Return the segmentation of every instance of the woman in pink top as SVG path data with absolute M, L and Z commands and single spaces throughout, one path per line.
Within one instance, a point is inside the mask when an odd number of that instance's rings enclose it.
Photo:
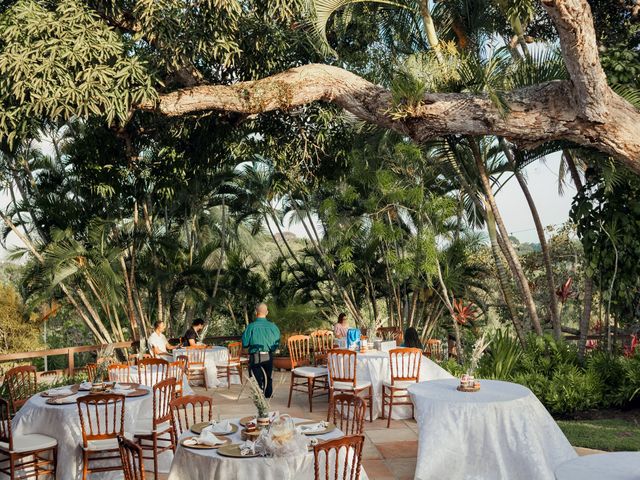
M 338 322 L 334 326 L 334 338 L 346 338 L 348 329 L 347 322 L 347 317 L 345 313 L 340 313 L 338 318 Z

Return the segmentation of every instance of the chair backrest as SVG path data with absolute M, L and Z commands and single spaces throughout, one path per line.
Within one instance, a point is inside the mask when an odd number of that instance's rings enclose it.
M 188 356 L 180 355 L 177 360 L 168 364 L 168 369 L 167 378 L 174 378 L 176 381 L 175 392 L 177 394 L 182 392 L 182 381 L 187 367 L 188 361 Z
M 157 383 L 167 379 L 168 367 L 169 363 L 165 360 L 157 358 L 147 358 L 139 361 L 138 368 L 139 382 L 147 386 L 152 387 Z
M 85 369 L 87 376 L 87 380 L 90 382 L 94 382 L 97 372 L 97 364 L 93 363 L 90 363 L 85 365 Z
M 119 435 L 124 435 L 125 396 L 116 394 L 91 394 L 86 396 L 78 398 L 76 401 L 78 408 L 84 446 L 87 447 L 89 441 L 97 440 L 114 439 Z
M 29 398 L 37 393 L 37 372 L 35 367 L 29 365 L 25 365 L 12 368 L 5 373 L 4 381 L 7 386 L 11 408 L 14 414 L 26 403 Z
M 443 354 L 442 345 L 442 341 L 437 339 L 429 339 L 426 343 L 424 351 L 428 358 L 434 358 L 438 360 L 442 360 Z
M 341 393 L 333 396 L 331 405 L 329 406 L 331 415 L 331 421 L 346 435 L 359 435 L 364 433 L 364 422 L 366 411 L 366 402 L 359 396 L 345 393 Z
M 130 368 L 128 364 L 113 364 L 108 366 L 108 373 L 109 381 L 114 382 L 119 382 L 130 383 Z
M 287 339 L 288 348 L 291 360 L 291 364 L 292 368 L 307 365 L 309 364 L 310 352 L 310 336 L 304 335 L 292 335 Z
M 403 333 L 401 328 L 397 327 L 379 327 L 376 333 L 381 337 L 383 337 L 391 335 L 395 341 L 400 345 L 403 341 Z
M 319 360 L 325 360 L 328 353 L 333 347 L 334 339 L 334 335 L 333 331 L 329 330 L 318 330 L 311 333 L 310 336 L 313 348 L 314 354 L 314 358 L 317 364 Z
M 419 381 L 420 365 L 422 357 L 422 351 L 417 348 L 398 348 L 398 349 L 389 350 L 391 375 L 391 382 L 393 386 L 395 381 Z
M 153 396 L 153 425 L 155 427 L 165 422 L 171 421 L 171 402 L 175 397 L 175 390 L 176 378 L 167 378 L 153 386 L 152 394 Z
M 191 395 L 178 398 L 171 401 L 172 419 L 176 434 L 180 435 L 184 432 L 190 429 L 192 425 L 205 422 L 210 422 L 212 418 L 213 403 L 211 397 L 203 395 Z
M 120 456 L 124 473 L 124 480 L 145 480 L 145 473 L 142 449 L 139 445 L 129 440 L 122 436 L 117 436 L 118 440 Z
M 37 378 L 45 383 L 54 382 L 64 377 L 64 370 L 60 369 L 55 369 L 57 370 L 52 370 L 37 372 Z
M 228 352 L 229 362 L 239 362 L 240 360 L 241 353 L 242 349 L 242 342 L 230 342 L 227 347 L 228 348 Z
M 11 415 L 9 403 L 4 399 L 0 397 L 0 443 L 4 443 L 8 445 L 9 452 L 13 450 L 13 443 L 11 425 Z
M 131 366 L 137 366 L 140 359 L 140 356 L 137 354 L 130 354 L 127 359 L 127 363 Z M 144 359 L 152 358 L 152 354 L 143 354 L 141 358 Z
M 336 382 L 349 382 L 356 386 L 356 363 L 357 355 L 354 351 L 343 349 L 334 349 L 329 351 L 327 364 L 331 383 Z
M 360 476 L 362 453 L 364 439 L 364 435 L 352 435 L 322 442 L 314 446 L 314 464 L 315 480 L 358 480 Z
M 185 349 L 186 355 L 188 358 L 188 364 L 189 368 L 192 366 L 203 366 L 205 361 L 206 351 L 206 346 L 192 346 Z

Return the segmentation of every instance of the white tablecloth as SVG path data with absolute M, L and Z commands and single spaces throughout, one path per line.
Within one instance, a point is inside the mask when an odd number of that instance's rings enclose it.
M 640 452 L 615 452 L 613 453 L 597 454 L 580 457 L 565 463 L 558 467 L 555 472 L 555 479 L 560 480 L 640 480 Z
M 205 358 L 205 363 L 208 388 L 212 388 L 220 386 L 227 386 L 226 378 L 217 379 L 217 368 L 216 364 L 221 364 L 228 361 L 228 350 L 226 347 L 218 346 L 214 346 L 206 349 Z M 180 349 L 175 349 L 172 351 L 175 360 L 180 355 L 187 355 L 186 350 L 182 348 Z M 240 384 L 240 377 L 237 375 L 231 375 L 231 384 Z
M 415 480 L 438 480 L 446 478 L 461 480 L 554 480 L 554 468 L 578 456 L 556 423 L 532 392 L 525 387 L 514 383 L 486 380 L 481 380 L 481 391 L 473 393 L 463 393 L 456 390 L 459 380 L 455 379 L 419 383 L 408 388 L 416 408 L 416 417 L 419 427 L 419 446 Z
M 179 444 L 168 479 L 175 480 L 312 480 L 314 476 L 314 456 L 312 452 L 302 455 L 280 458 L 266 458 L 262 457 L 246 458 L 232 458 L 220 456 L 216 450 L 197 450 L 185 448 Z M 343 433 L 338 429 L 327 434 L 316 436 L 321 441 L 342 437 Z M 242 443 L 239 432 L 229 436 L 233 443 Z M 360 480 L 369 480 L 362 467 Z M 232 423 L 238 424 L 238 419 L 232 419 Z M 304 419 L 293 419 L 297 423 Z M 194 435 L 187 432 L 182 436 Z
M 381 415 L 382 407 L 382 389 L 383 381 L 390 381 L 391 375 L 389 353 L 372 350 L 365 353 L 358 353 L 356 368 L 357 366 L 356 377 L 358 381 L 368 381 L 372 382 L 374 400 L 373 411 L 374 419 Z M 451 374 L 423 355 L 420 366 L 419 381 L 426 381 L 440 379 L 449 379 L 453 378 Z M 411 418 L 411 406 L 393 406 L 392 419 L 402 419 Z
M 30 398 L 18 412 L 13 421 L 13 431 L 14 435 L 32 434 L 37 433 L 47 435 L 56 439 L 58 443 L 57 474 L 56 479 L 61 480 L 82 479 L 82 433 L 77 404 L 55 405 L 46 404 L 47 399 L 38 394 Z M 124 423 L 125 433 L 133 435 L 135 423 L 143 411 L 152 411 L 152 396 L 149 394 L 142 397 L 125 398 L 125 416 Z M 92 474 L 91 479 L 123 478 L 122 472 L 105 472 L 100 474 Z M 117 464 L 120 460 L 111 460 L 112 464 Z M 81 397 L 89 392 L 80 392 Z

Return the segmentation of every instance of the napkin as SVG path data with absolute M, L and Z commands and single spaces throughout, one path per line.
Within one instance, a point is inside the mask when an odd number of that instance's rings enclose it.
M 59 388 L 54 388 L 47 391 L 47 394 L 51 396 L 63 396 L 70 395 L 74 393 L 71 389 L 70 387 L 57 387 Z
M 184 440 L 184 445 L 189 446 L 200 445 L 204 445 L 213 446 L 220 445 L 226 443 L 226 440 L 220 439 L 215 435 L 209 432 L 205 432 L 203 431 L 200 436 L 191 438 Z
M 239 445 L 240 453 L 242 456 L 251 455 L 255 455 L 255 450 L 256 446 L 255 442 L 250 440 L 246 440 L 246 441 Z
M 87 381 L 85 381 L 80 384 L 79 389 L 85 391 L 91 390 L 92 386 L 92 383 Z
M 134 389 L 129 388 L 121 387 L 118 388 L 114 387 L 111 392 L 112 393 L 121 395 L 125 395 L 125 396 L 135 391 L 134 390 Z
M 324 421 L 313 424 L 301 425 L 300 428 L 301 433 L 313 433 L 325 430 L 328 426 L 328 422 Z
M 214 434 L 228 434 L 232 432 L 232 427 L 228 420 L 224 420 L 219 422 L 213 422 L 208 426 L 203 429 L 202 432 L 206 431 L 210 432 Z
M 51 399 L 50 401 L 51 403 L 60 404 L 68 404 L 75 403 L 76 401 L 77 395 L 73 395 L 71 396 L 59 397 Z

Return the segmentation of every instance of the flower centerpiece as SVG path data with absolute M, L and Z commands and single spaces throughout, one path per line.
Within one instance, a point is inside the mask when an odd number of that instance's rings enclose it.
M 470 358 L 469 367 L 466 374 L 462 375 L 458 389 L 458 390 L 468 392 L 474 392 L 480 390 L 480 382 L 476 380 L 474 374 L 484 353 L 490 342 L 486 341 L 486 336 L 484 333 L 474 344 Z
M 249 394 L 257 410 L 256 424 L 260 427 L 264 427 L 269 426 L 269 402 L 266 398 L 262 389 L 254 377 L 253 376 L 248 378 Z

